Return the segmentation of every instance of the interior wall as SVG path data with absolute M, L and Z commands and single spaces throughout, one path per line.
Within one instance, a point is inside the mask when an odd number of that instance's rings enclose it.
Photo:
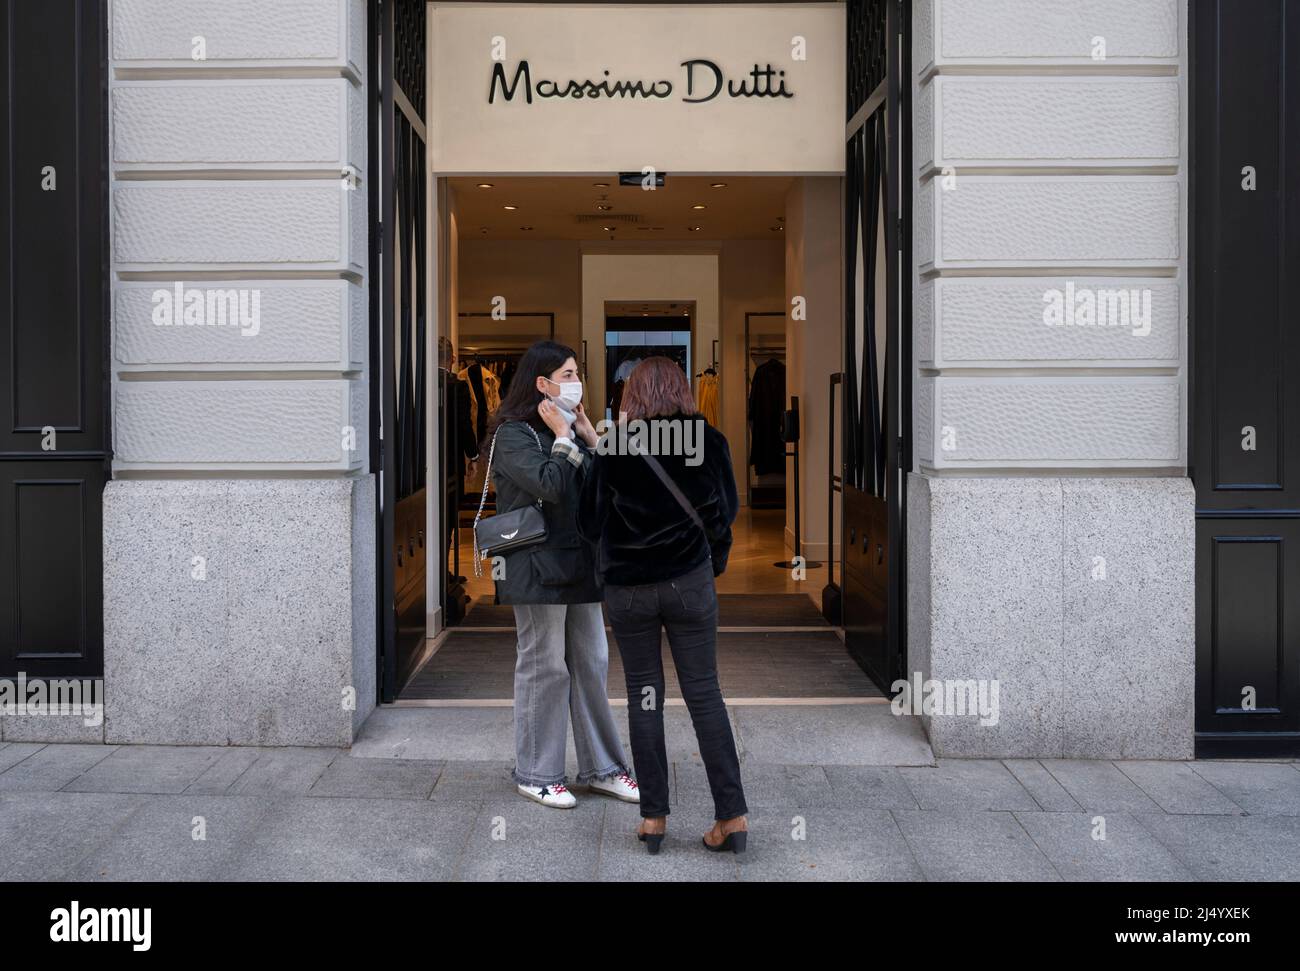
M 784 287 L 785 259 L 783 239 L 745 240 L 727 241 L 721 246 L 722 322 L 720 384 L 722 407 L 722 429 L 729 441 L 737 486 L 742 504 L 748 504 L 748 457 L 746 449 L 747 406 L 745 382 L 746 351 L 745 342 L 745 314 L 750 313 L 783 313 L 785 308 Z M 774 319 L 774 326 L 784 329 L 782 322 Z
M 719 347 L 722 430 L 729 441 L 740 500 L 747 503 L 746 406 L 744 384 L 744 320 L 746 312 L 780 312 L 784 304 L 785 247 L 781 239 L 708 241 L 683 245 L 681 253 L 648 252 L 643 246 L 622 244 L 615 249 L 596 244 L 559 240 L 490 240 L 467 237 L 461 242 L 459 269 L 459 313 L 490 311 L 493 295 L 505 296 L 509 309 L 556 312 L 556 339 L 582 352 L 583 256 L 628 258 L 709 256 L 717 260 L 713 274 L 715 294 L 707 299 L 715 309 L 712 334 L 721 334 Z M 593 361 L 588 384 L 588 401 L 604 400 L 603 369 L 593 366 L 604 334 L 603 300 L 624 298 L 600 296 L 594 311 L 600 334 L 586 334 Z M 672 289 L 657 294 L 657 288 L 678 285 L 660 275 L 627 284 L 636 299 L 706 299 Z M 712 336 L 704 338 L 703 306 L 697 305 L 696 338 L 692 353 L 695 370 L 700 370 L 712 351 Z
M 786 306 L 791 308 L 796 298 L 803 297 L 807 320 L 796 320 L 787 315 L 787 397 L 799 396 L 801 417 L 800 474 L 803 554 L 810 559 L 824 559 L 827 552 L 827 479 L 829 435 L 829 376 L 841 369 L 842 353 L 843 284 L 841 271 L 842 231 L 842 178 L 810 177 L 796 180 L 786 196 L 785 282 Z M 794 524 L 793 494 L 795 483 L 792 459 L 787 462 L 787 542 L 793 544 Z M 836 521 L 841 521 L 837 498 Z
M 575 348 L 581 355 L 581 250 L 579 241 L 559 240 L 489 240 L 466 235 L 461 246 L 459 276 L 459 313 L 490 313 L 494 297 L 504 297 L 507 313 L 555 313 L 555 340 Z

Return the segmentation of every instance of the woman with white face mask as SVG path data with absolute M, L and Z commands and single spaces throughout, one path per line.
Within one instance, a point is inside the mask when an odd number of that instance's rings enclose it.
M 547 806 L 571 809 L 577 801 L 566 785 L 565 756 L 570 713 L 578 762 L 577 786 L 629 802 L 640 801 L 607 698 L 608 650 L 594 550 L 577 532 L 578 502 L 598 437 L 582 406 L 582 386 L 573 349 L 545 340 L 529 347 L 489 428 L 482 454 L 491 454 L 491 476 L 496 492 L 497 516 L 540 503 L 546 527 L 545 540 L 500 554 L 503 562 L 493 564 L 498 604 L 513 604 L 518 637 L 514 689 L 516 763 L 513 774 L 519 794 Z

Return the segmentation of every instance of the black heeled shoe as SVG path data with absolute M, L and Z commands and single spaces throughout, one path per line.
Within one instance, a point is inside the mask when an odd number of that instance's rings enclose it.
M 736 854 L 741 854 L 746 851 L 747 843 L 747 830 L 739 830 L 728 834 L 721 843 L 715 846 L 708 843 L 707 839 L 702 839 L 705 848 L 713 852 L 722 852 L 731 851 Z
M 638 840 L 647 844 L 647 852 L 651 855 L 658 855 L 665 834 L 661 833 L 657 834 L 642 833 L 638 833 Z

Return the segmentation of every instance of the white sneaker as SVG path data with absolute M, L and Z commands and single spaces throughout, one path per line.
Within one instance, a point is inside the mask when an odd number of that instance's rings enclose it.
M 570 809 L 576 807 L 576 799 L 563 783 L 556 783 L 546 786 L 532 786 L 521 784 L 517 784 L 517 790 L 520 795 L 548 807 L 564 809 Z
M 593 780 L 588 784 L 591 791 L 601 793 L 629 803 L 640 803 L 638 785 L 626 771 L 616 776 L 602 780 Z

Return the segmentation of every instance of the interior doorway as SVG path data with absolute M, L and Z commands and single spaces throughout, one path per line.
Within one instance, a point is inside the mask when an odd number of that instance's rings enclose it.
M 675 361 L 688 379 L 692 379 L 693 364 L 691 350 L 695 305 L 693 301 L 646 301 L 642 302 L 607 302 L 605 309 L 605 346 L 604 369 L 606 393 L 604 401 L 596 404 L 605 420 L 613 421 L 619 417 L 623 388 L 633 369 L 646 357 L 663 356 Z M 716 426 L 718 415 L 716 404 L 716 359 L 693 376 L 696 383 L 707 377 L 712 379 L 712 394 L 701 389 L 698 398 L 703 412 L 707 396 Z

